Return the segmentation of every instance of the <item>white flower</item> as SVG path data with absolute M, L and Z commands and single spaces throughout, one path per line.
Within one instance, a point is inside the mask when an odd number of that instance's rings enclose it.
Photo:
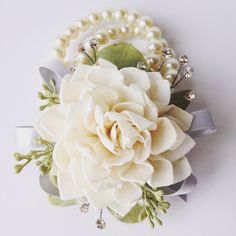
M 55 143 L 53 157 L 55 174 L 57 175 L 60 197 L 65 200 L 82 196 L 86 196 L 93 206 L 98 209 L 108 206 L 121 215 L 125 215 L 140 198 L 142 194 L 140 186 L 147 182 L 154 187 L 167 186 L 186 179 L 191 173 L 191 168 L 185 156 L 194 145 L 194 141 L 185 133 L 191 125 L 192 115 L 173 105 L 168 106 L 170 98 L 170 83 L 162 78 L 159 72 L 147 72 L 134 68 L 125 68 L 118 70 L 112 63 L 100 59 L 95 66 L 82 65 L 71 75 L 66 75 L 63 80 L 60 91 L 60 104 L 49 108 L 41 114 L 35 124 L 35 128 L 43 139 Z

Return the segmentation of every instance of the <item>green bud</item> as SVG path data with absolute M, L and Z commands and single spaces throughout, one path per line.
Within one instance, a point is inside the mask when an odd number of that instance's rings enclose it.
M 159 212 L 164 214 L 168 212 L 166 210 L 162 208 L 158 208 Z
M 163 225 L 162 221 L 158 218 L 156 218 L 156 220 L 157 224 L 158 224 L 162 226 Z
M 48 106 L 46 105 L 42 105 L 38 108 L 42 111 Z
M 13 155 L 15 159 L 15 160 L 20 161 L 26 159 L 27 159 L 26 156 L 23 155 L 19 153 L 14 153 Z
M 44 100 L 48 98 L 41 92 L 38 92 L 38 98 Z
M 16 174 L 20 173 L 24 167 L 24 165 L 18 164 L 14 166 L 14 170 Z
M 150 227 L 154 228 L 155 226 L 155 225 L 152 220 L 150 216 L 148 218 L 148 222 L 150 226 Z

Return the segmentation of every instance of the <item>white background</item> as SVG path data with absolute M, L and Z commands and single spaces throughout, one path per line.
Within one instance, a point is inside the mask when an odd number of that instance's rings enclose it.
M 0 236 L 26 236 L 53 235 L 57 236 L 98 235 L 126 236 L 130 235 L 195 236 L 220 236 L 224 235 L 231 236 L 236 235 L 236 140 L 236 61 L 235 57 L 236 53 L 236 5 L 234 0 L 174 0 L 170 1 L 147 0 L 143 1 L 121 0 L 100 1 L 84 0 L 62 0 L 44 0 L 38 1 L 28 0 L 0 0 L 0 124 L 0 157 Z M 196 73 L 194 80 L 182 84 L 183 88 L 193 88 L 197 94 L 197 98 L 191 106 L 190 110 L 207 107 L 212 111 L 218 129 L 217 133 L 211 136 L 198 139 L 196 148 L 191 153 L 189 158 L 195 173 L 199 180 L 199 185 L 190 195 L 188 204 L 176 199 L 172 201 L 172 206 L 167 215 L 163 216 L 164 226 L 151 230 L 146 222 L 136 225 L 127 225 L 121 223 L 107 213 L 104 216 L 108 225 L 104 231 L 97 230 L 94 223 L 99 215 L 94 211 L 82 216 L 77 207 L 57 208 L 47 203 L 47 197 L 38 185 L 38 173 L 34 166 L 26 168 L 24 172 L 17 176 L 13 172 L 14 161 L 11 154 L 14 150 L 15 140 L 14 125 L 30 124 L 38 112 L 38 102 L 36 95 L 41 83 L 37 70 L 37 66 L 48 57 L 54 40 L 63 29 L 79 17 L 84 16 L 95 10 L 103 10 L 110 7 L 114 8 L 123 7 L 140 10 L 143 14 L 152 16 L 158 26 L 162 29 L 164 35 L 178 53 L 184 52 L 190 57 Z

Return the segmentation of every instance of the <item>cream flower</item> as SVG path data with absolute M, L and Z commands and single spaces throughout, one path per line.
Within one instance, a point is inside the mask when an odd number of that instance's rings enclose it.
M 93 206 L 98 209 L 108 206 L 121 215 L 125 215 L 143 195 L 140 186 L 148 182 L 153 187 L 167 186 L 186 179 L 191 173 L 191 168 L 185 156 L 194 145 L 194 141 L 185 133 L 191 125 L 192 115 L 173 105 L 169 105 L 170 95 L 169 81 L 163 80 L 159 72 L 147 72 L 134 68 L 125 68 L 118 70 L 116 66 L 105 60 L 99 60 L 95 66 L 80 65 L 75 72 L 64 77 L 60 90 L 60 104 L 49 108 L 40 115 L 35 124 L 35 128 L 43 139 L 55 143 L 53 158 L 57 176 L 60 195 L 61 199 L 65 200 L 82 196 L 86 196 Z

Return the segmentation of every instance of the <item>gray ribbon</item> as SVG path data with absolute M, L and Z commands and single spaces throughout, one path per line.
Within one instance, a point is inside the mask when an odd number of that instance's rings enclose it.
M 178 196 L 185 201 L 187 201 L 187 194 L 191 192 L 195 187 L 197 184 L 197 179 L 192 173 L 188 178 L 182 181 L 177 183 L 163 188 L 164 194 L 166 196 Z
M 35 143 L 35 141 L 39 136 L 37 132 L 36 131 L 33 126 L 17 126 L 16 129 L 16 136 L 17 148 L 20 149 L 36 148 L 40 148 L 41 147 L 39 144 Z
M 216 128 L 210 111 L 206 109 L 201 109 L 203 110 L 198 110 L 191 113 L 193 116 L 193 121 L 191 126 L 187 133 L 192 137 L 194 138 L 211 134 L 215 132 L 216 130 Z
M 65 75 L 69 73 L 68 69 L 66 68 L 64 64 L 57 60 L 53 59 L 51 59 L 43 65 L 39 67 L 39 71 L 45 83 L 49 84 L 50 80 L 53 79 L 54 79 L 56 83 L 56 87 L 57 91 L 60 91 L 60 87 L 61 85 L 62 79 Z
M 59 196 L 59 191 L 57 187 L 53 185 L 48 174 L 44 175 L 40 175 L 39 180 L 40 185 L 43 190 L 47 193 L 54 196 Z

